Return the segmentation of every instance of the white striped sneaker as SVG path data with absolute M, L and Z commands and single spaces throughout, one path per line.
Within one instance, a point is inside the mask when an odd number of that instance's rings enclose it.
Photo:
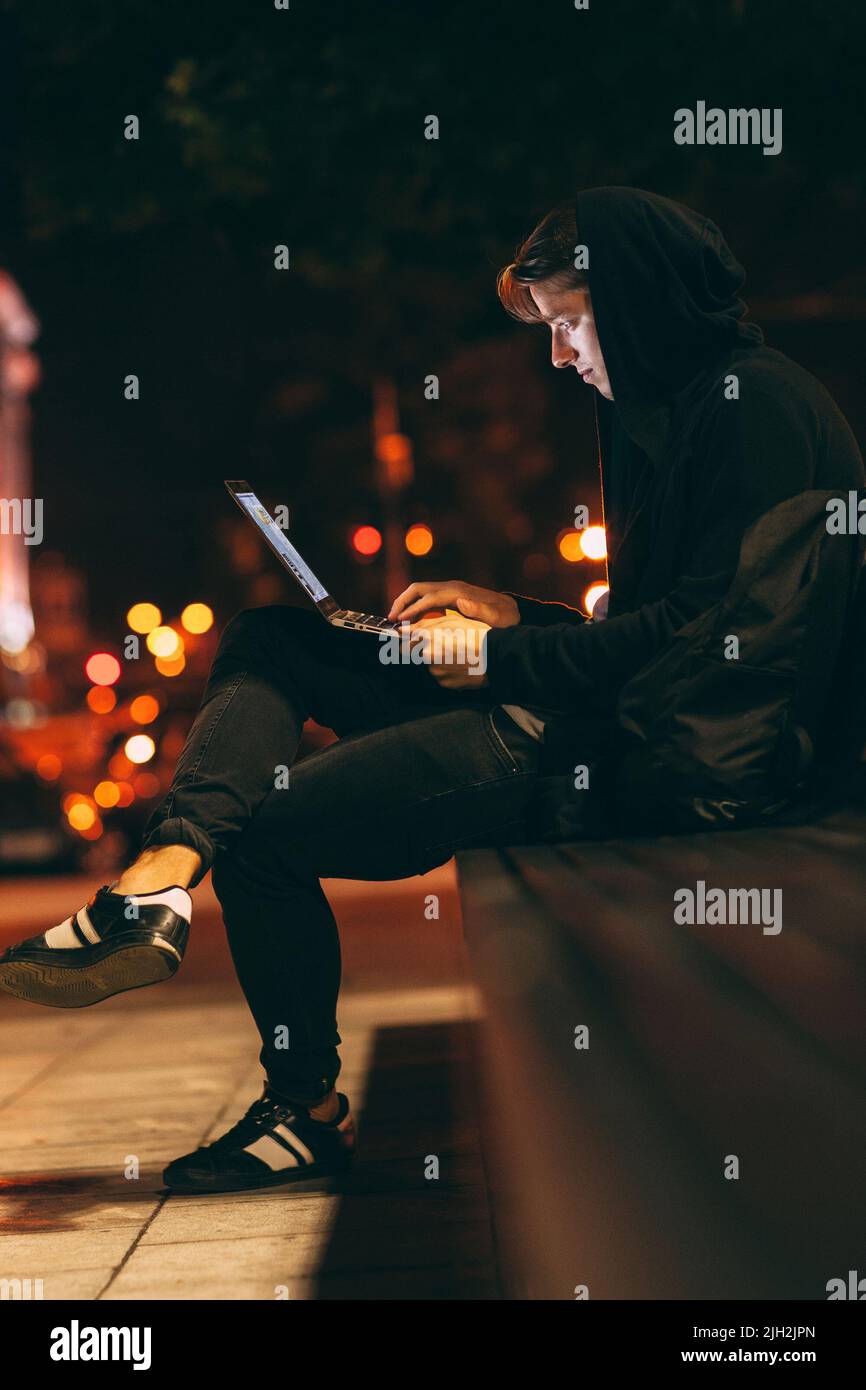
M 30 1002 L 62 1008 L 86 1007 L 120 992 L 159 982 L 172 976 L 182 963 L 191 919 L 191 897 L 185 889 L 176 885 L 148 894 L 121 895 L 104 886 L 77 912 L 39 936 L 18 943 L 0 955 L 0 989 Z
M 254 1102 L 240 1121 L 213 1143 L 175 1160 L 164 1170 L 163 1179 L 170 1191 L 189 1193 L 235 1191 L 268 1187 L 345 1171 L 356 1150 L 356 1131 L 347 1096 L 338 1093 L 338 1110 L 333 1122 L 314 1121 L 306 1110 L 275 1098 L 265 1085 L 262 1097 Z

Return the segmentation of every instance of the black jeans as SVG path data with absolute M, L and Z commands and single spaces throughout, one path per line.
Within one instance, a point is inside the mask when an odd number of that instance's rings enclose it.
M 437 684 L 426 666 L 381 664 L 376 636 L 333 628 L 312 611 L 274 606 L 243 612 L 229 623 L 222 636 L 201 705 L 182 752 L 171 788 L 148 822 L 144 845 L 186 844 L 202 855 L 201 879 L 211 867 L 237 973 L 262 1038 L 261 1059 L 271 1085 L 290 1100 L 309 1105 L 328 1092 L 340 1071 L 336 1009 L 341 967 L 337 926 L 319 881 L 322 876 L 383 881 L 411 876 L 443 864 L 462 846 L 524 843 L 529 836 L 524 814 L 539 770 L 541 746 L 485 695 L 484 690 L 448 693 Z M 338 741 L 294 762 L 304 722 L 308 718 L 338 734 Z

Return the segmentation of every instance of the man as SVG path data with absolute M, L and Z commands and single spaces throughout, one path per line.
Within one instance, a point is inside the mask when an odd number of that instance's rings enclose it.
M 324 625 L 316 614 L 278 606 L 243 613 L 228 625 L 167 798 L 151 818 L 142 853 L 117 881 L 59 926 L 8 951 L 0 962 L 0 984 L 20 997 L 68 1008 L 170 976 L 181 962 L 190 916 L 189 890 L 212 868 L 238 975 L 262 1037 L 263 1094 L 226 1136 L 170 1164 L 164 1178 L 175 1191 L 200 1192 L 261 1187 L 335 1170 L 351 1156 L 355 1135 L 347 1098 L 336 1092 L 339 941 L 320 877 L 387 879 L 423 873 L 468 845 L 529 842 L 541 835 L 545 788 L 568 786 L 576 833 L 594 833 L 591 794 L 572 791 L 574 766 L 596 762 L 628 686 L 725 597 L 734 578 L 744 534 L 779 505 L 822 489 L 857 490 L 864 482 L 862 459 L 841 413 L 815 379 L 764 344 L 738 296 L 743 274 L 714 224 L 673 202 L 635 189 L 594 189 L 545 217 L 498 279 L 500 297 L 512 315 L 551 327 L 553 365 L 572 368 L 596 392 L 611 588 L 606 620 L 588 622 L 577 609 L 455 582 L 413 584 L 393 601 L 390 617 L 412 621 L 429 637 L 434 628 L 482 643 L 486 675 L 466 660 L 419 666 L 382 664 L 377 643 Z M 274 772 L 292 763 L 307 717 L 337 732 L 339 741 L 294 764 L 287 790 Z M 433 617 L 447 607 L 463 616 Z

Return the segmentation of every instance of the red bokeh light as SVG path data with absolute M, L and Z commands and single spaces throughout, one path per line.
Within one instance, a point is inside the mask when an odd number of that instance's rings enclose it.
M 377 553 L 382 545 L 382 537 L 380 533 L 374 526 L 364 525 L 355 529 L 352 538 L 352 544 L 358 553 L 364 555 L 372 555 Z

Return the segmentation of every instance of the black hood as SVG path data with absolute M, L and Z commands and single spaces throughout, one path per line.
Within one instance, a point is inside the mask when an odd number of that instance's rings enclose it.
M 697 374 L 733 348 L 761 343 L 764 335 L 756 324 L 742 322 L 747 307 L 738 295 L 746 276 L 712 220 L 659 195 L 628 187 L 601 187 L 579 193 L 576 200 L 578 242 L 587 245 L 589 285 L 600 344 L 614 397 L 615 412 L 629 436 L 654 462 L 659 460 L 666 441 L 670 402 Z M 598 401 L 602 413 L 608 403 Z

